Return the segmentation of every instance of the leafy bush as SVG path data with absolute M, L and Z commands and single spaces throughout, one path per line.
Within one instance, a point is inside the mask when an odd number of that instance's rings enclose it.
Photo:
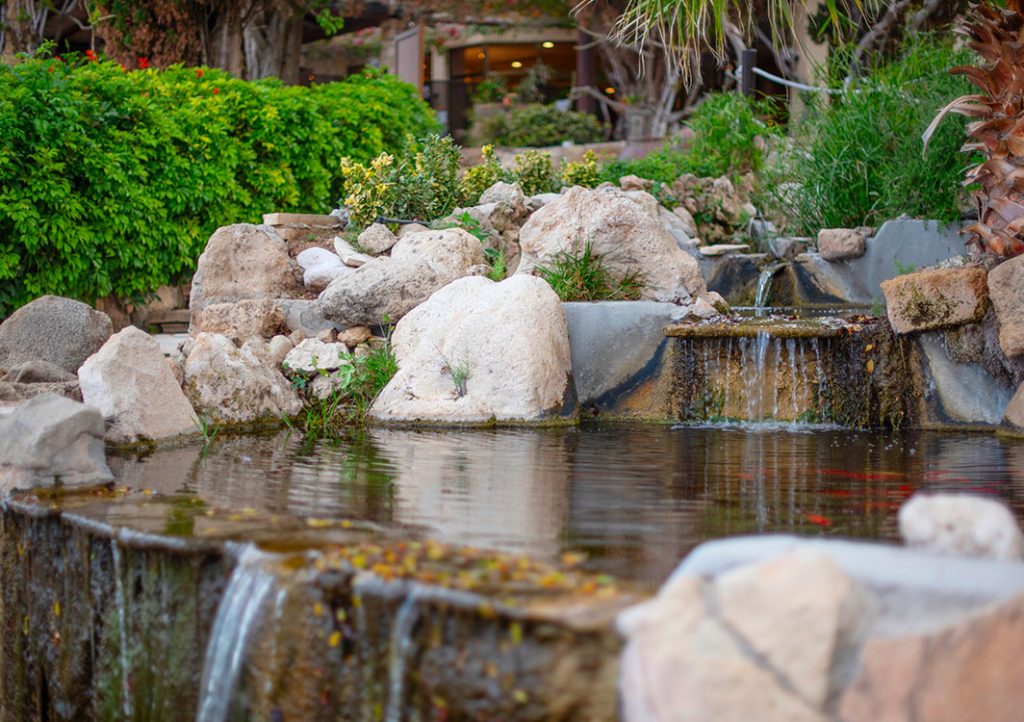
M 474 90 L 472 96 L 473 103 L 495 103 L 499 102 L 508 94 L 508 90 L 506 82 L 503 77 L 497 80 L 488 79 L 479 83 Z
M 381 154 L 367 166 L 345 157 L 341 164 L 345 179 L 343 203 L 349 207 L 351 222 L 358 227 L 364 227 L 374 222 L 379 215 L 389 218 L 427 221 L 447 215 L 458 203 L 460 191 L 458 179 L 460 168 L 460 151 L 451 138 L 433 135 L 423 141 L 423 149 L 417 152 L 411 138 L 401 155 Z
M 558 110 L 554 105 L 544 105 L 536 104 L 513 110 L 489 119 L 483 123 L 482 134 L 486 139 L 499 145 L 513 147 L 541 147 L 561 144 L 566 139 L 579 144 L 602 141 L 604 137 L 604 128 L 595 116 L 585 113 Z
M 39 295 L 51 293 L 89 300 L 110 294 L 136 299 L 191 272 L 210 234 L 221 224 L 259 221 L 261 214 L 272 211 L 323 212 L 331 208 L 343 185 L 337 158 L 342 155 L 364 161 L 402 146 L 407 131 L 423 137 L 437 127 L 432 113 L 409 86 L 385 75 L 365 74 L 337 83 L 311 87 L 287 87 L 274 80 L 245 82 L 216 69 L 179 67 L 128 72 L 108 61 L 83 62 L 70 55 L 62 61 L 39 57 L 0 67 L 0 317 Z
M 688 148 L 670 144 L 640 159 L 607 163 L 602 170 L 602 180 L 617 183 L 622 176 L 632 175 L 666 184 L 670 184 L 681 175 L 688 173 L 701 177 L 718 177 L 724 175 L 739 175 L 748 171 L 759 171 L 764 164 L 763 151 L 765 137 L 779 134 L 777 127 L 762 119 L 771 113 L 772 105 L 735 93 L 714 93 L 701 103 L 690 118 L 688 124 L 695 134 Z
M 461 182 L 461 203 L 466 206 L 476 205 L 484 191 L 496 183 L 510 179 L 510 174 L 502 165 L 495 154 L 493 145 L 485 145 L 482 149 L 482 162 L 465 170 Z
M 958 221 L 963 200 L 962 171 L 971 159 L 958 151 L 964 140 L 964 119 L 947 118 L 933 138 L 925 155 L 920 137 L 940 107 L 956 97 L 973 91 L 965 78 L 948 75 L 950 66 L 970 64 L 969 50 L 954 50 L 949 41 L 925 37 L 913 38 L 896 61 L 875 71 L 871 77 L 840 96 L 833 96 L 829 106 L 817 106 L 795 131 L 793 144 L 767 169 L 763 205 L 791 221 L 792 231 L 814 235 L 820 228 L 874 225 L 902 214 L 945 221 Z
M 528 150 L 516 156 L 513 176 L 523 193 L 529 196 L 541 193 L 557 191 L 557 180 L 549 153 L 536 150 Z
M 596 156 L 593 151 L 588 149 L 579 161 L 565 163 L 560 171 L 563 186 L 580 186 L 592 189 L 601 183 L 601 175 Z
M 582 250 L 576 254 L 566 251 L 557 254 L 549 266 L 537 266 L 536 273 L 547 282 L 562 301 L 638 300 L 644 287 L 643 276 L 637 271 L 631 271 L 620 278 L 616 278 L 608 271 L 602 255 L 594 252 L 591 243 L 587 242 Z

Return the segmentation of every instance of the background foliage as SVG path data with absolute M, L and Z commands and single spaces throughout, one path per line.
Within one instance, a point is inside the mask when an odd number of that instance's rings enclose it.
M 245 82 L 213 68 L 176 68 L 126 72 L 114 62 L 29 58 L 12 66 L 0 65 L 0 318 L 38 295 L 53 293 L 89 300 L 111 294 L 134 299 L 190 273 L 211 232 L 222 224 L 259 221 L 262 213 L 274 211 L 327 212 L 342 192 L 341 156 L 361 162 L 405 147 L 407 134 L 422 138 L 438 128 L 432 112 L 410 87 L 389 76 L 367 73 L 336 83 L 310 87 L 285 86 L 276 80 Z
M 604 141 L 605 129 L 594 115 L 572 111 L 562 111 L 553 105 L 533 104 L 485 119 L 480 122 L 479 135 L 484 142 L 507 147 L 542 147 L 562 144 L 566 139 L 578 144 Z

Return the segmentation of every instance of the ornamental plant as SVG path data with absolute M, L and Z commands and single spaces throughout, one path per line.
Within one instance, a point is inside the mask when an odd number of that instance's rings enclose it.
M 257 221 L 269 211 L 326 212 L 340 194 L 344 179 L 336 160 L 340 152 L 359 163 L 405 147 L 407 131 L 421 138 L 436 129 L 435 117 L 411 87 L 383 74 L 365 73 L 342 82 L 310 87 L 288 87 L 275 80 L 241 81 L 218 69 L 177 67 L 129 72 L 99 56 L 95 61 L 67 55 L 63 59 L 36 57 L 0 67 L 0 318 L 39 295 L 52 293 L 90 301 L 110 294 L 136 301 L 161 286 L 190 276 L 210 234 L 221 224 Z
M 460 184 L 461 202 L 464 206 L 476 205 L 484 191 L 496 183 L 510 180 L 510 174 L 502 165 L 495 153 L 494 145 L 484 145 L 482 149 L 482 159 L 480 163 L 465 170 Z
M 601 174 L 596 155 L 593 151 L 588 149 L 579 161 L 568 162 L 563 165 L 561 172 L 562 186 L 581 186 L 587 188 L 594 188 L 602 182 Z
M 558 182 L 549 153 L 537 150 L 528 150 L 516 156 L 513 174 L 523 193 L 529 196 L 537 194 L 558 191 Z

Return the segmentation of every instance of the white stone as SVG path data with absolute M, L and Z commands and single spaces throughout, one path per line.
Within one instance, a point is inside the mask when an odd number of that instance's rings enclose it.
M 1024 558 L 1024 536 L 1011 511 L 1001 502 L 994 499 L 964 494 L 930 494 L 918 493 L 905 503 L 899 510 L 899 523 L 901 536 L 908 545 L 925 548 L 942 553 L 974 557 L 985 557 L 1008 560 Z
M 524 274 L 497 283 L 481 277 L 465 278 L 451 283 L 405 317 L 396 327 L 391 340 L 400 370 L 375 401 L 371 415 L 382 420 L 413 420 L 454 422 L 480 422 L 490 420 L 538 420 L 561 412 L 567 395 L 571 368 L 566 320 L 559 299 L 544 281 Z
M 274 366 L 278 366 L 283 362 L 287 355 L 295 346 L 288 337 L 283 335 L 276 335 L 268 343 L 268 353 Z
M 296 346 L 287 354 L 282 363 L 287 372 L 301 372 L 312 374 L 322 370 L 332 371 L 348 363 L 348 350 L 344 343 L 327 343 L 319 339 L 306 339 Z
M 379 255 L 387 252 L 397 243 L 398 239 L 385 224 L 374 223 L 361 232 L 358 237 L 358 241 L 361 248 L 371 254 Z
M 373 260 L 373 256 L 362 253 L 355 249 L 350 243 L 339 237 L 335 237 L 334 242 L 335 251 L 345 265 L 353 268 L 357 268 Z
M 318 292 L 324 289 L 337 277 L 352 273 L 352 269 L 344 263 L 338 255 L 319 247 L 313 247 L 305 250 L 296 257 L 297 262 L 303 270 L 303 282 L 306 287 Z

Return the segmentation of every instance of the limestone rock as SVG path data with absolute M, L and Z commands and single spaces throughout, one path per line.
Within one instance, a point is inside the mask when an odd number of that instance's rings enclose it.
M 361 232 L 358 237 L 359 246 L 367 252 L 371 254 L 378 255 L 388 252 L 398 241 L 398 239 L 385 224 L 374 223 Z
M 277 303 L 284 313 L 285 318 L 284 325 L 288 333 L 301 332 L 304 337 L 313 337 L 323 330 L 338 328 L 335 323 L 325 318 L 316 300 L 298 299 L 283 299 Z
M 286 372 L 303 372 L 309 374 L 314 374 L 321 370 L 333 371 L 348 363 L 348 350 L 344 343 L 326 343 L 318 339 L 306 339 L 296 346 L 288 353 L 283 362 Z
M 988 292 L 985 269 L 975 266 L 966 266 L 959 268 L 926 270 L 900 276 L 882 282 L 881 286 L 886 298 L 888 318 L 894 330 L 902 334 L 949 327 L 981 321 L 988 307 Z
M 819 252 L 822 258 L 831 262 L 847 260 L 863 256 L 867 247 L 867 238 L 872 229 L 865 227 L 850 229 L 841 228 L 835 229 L 820 229 L 817 240 Z
M 294 348 L 294 344 L 287 336 L 277 335 L 270 339 L 268 346 L 268 354 L 274 366 L 279 366 L 284 360 L 289 352 Z
M 696 238 L 698 235 L 697 224 L 692 215 L 687 209 L 682 206 L 678 206 L 671 211 L 682 222 L 682 226 L 689 238 Z
M 653 186 L 653 181 L 641 178 L 635 175 L 628 175 L 620 178 L 619 181 L 620 188 L 624 191 L 633 191 L 637 190 L 644 191 L 650 191 Z
M 999 322 L 999 346 L 1009 358 L 1024 354 L 1024 257 L 1019 256 L 1005 261 L 989 272 L 987 281 L 989 293 Z
M 263 363 L 248 350 L 238 348 L 225 336 L 201 333 L 196 338 L 185 365 L 185 391 L 196 411 L 219 423 L 248 423 L 269 420 L 278 421 L 281 417 L 297 414 L 302 406 L 290 383 L 277 369 Z
M 198 261 L 197 270 L 193 278 L 189 304 L 194 325 L 198 320 L 199 315 L 208 305 L 252 299 L 293 297 L 301 292 L 301 271 L 289 256 L 285 242 L 270 227 L 247 224 L 238 224 L 220 228 L 212 235 Z
M 285 314 L 280 304 L 272 298 L 242 300 L 235 303 L 222 303 L 212 304 L 201 310 L 194 332 L 214 333 L 227 336 L 237 343 L 241 343 L 250 338 L 256 337 L 269 338 L 277 334 L 285 326 Z
M 516 206 L 527 203 L 526 197 L 517 183 L 508 183 L 500 180 L 488 188 L 482 193 L 478 201 L 479 205 L 489 204 L 506 203 L 512 206 Z
M 48 295 L 36 299 L 17 310 L 0 325 L 0 368 L 10 369 L 27 361 L 42 360 L 53 364 L 71 373 L 75 373 L 81 364 L 101 347 L 111 335 L 112 323 L 108 316 L 76 300 Z
M 588 242 L 595 253 L 603 257 L 605 265 L 613 275 L 621 277 L 631 272 L 640 272 L 645 285 L 641 293 L 641 299 L 685 303 L 708 293 L 696 260 L 688 253 L 680 249 L 675 239 L 662 227 L 658 217 L 618 189 L 610 188 L 592 190 L 574 187 L 532 215 L 519 233 L 523 256 L 516 274 L 533 273 L 537 266 L 550 265 L 561 252 L 580 253 Z
M 26 361 L 10 369 L 0 380 L 13 383 L 64 383 L 77 381 L 77 376 L 61 367 L 46 361 L 38 359 Z
M 338 341 L 351 348 L 359 345 L 369 340 L 373 335 L 371 329 L 366 326 L 355 326 L 339 332 L 337 336 Z
M 522 274 L 498 283 L 479 277 L 465 278 L 451 283 L 405 317 L 396 327 L 391 340 L 400 370 L 374 402 L 371 415 L 381 420 L 415 420 L 449 422 L 480 422 L 490 420 L 537 420 L 561 412 L 569 392 L 570 352 L 565 317 L 558 298 L 544 281 Z
M 357 268 L 374 259 L 372 256 L 357 251 L 350 243 L 339 237 L 334 237 L 334 243 L 335 253 L 339 256 L 345 265 L 352 268 Z
M 134 327 L 128 327 L 110 338 L 106 344 L 83 364 L 78 373 L 84 402 L 99 409 L 108 422 L 107 440 L 119 443 L 165 439 L 192 433 L 196 430 L 195 414 L 155 340 L 148 334 Z
M 899 509 L 899 523 L 901 536 L 908 545 L 922 547 L 942 553 L 1008 560 L 1024 558 L 1024 536 L 1011 511 L 1002 503 L 994 499 L 964 494 L 927 494 L 917 493 Z
M 317 292 L 322 291 L 332 281 L 339 276 L 353 272 L 342 260 L 338 255 L 320 247 L 314 247 L 305 250 L 298 254 L 296 261 L 303 271 L 303 283 L 307 288 Z
M 396 235 L 399 240 L 410 234 L 429 231 L 430 229 L 419 223 L 408 223 L 400 225 Z
M 44 394 L 21 403 L 11 412 L 0 416 L 0 491 L 45 484 L 77 485 L 103 483 L 113 479 L 105 460 L 103 440 L 104 422 L 99 410 L 54 394 Z
M 379 325 L 386 319 L 393 323 L 453 280 L 467 275 L 472 267 L 484 263 L 483 247 L 478 239 L 460 228 L 407 234 L 393 248 L 390 257 L 379 257 L 359 268 L 353 274 L 335 280 L 319 297 L 318 306 L 324 317 L 343 328 L 355 325 Z

